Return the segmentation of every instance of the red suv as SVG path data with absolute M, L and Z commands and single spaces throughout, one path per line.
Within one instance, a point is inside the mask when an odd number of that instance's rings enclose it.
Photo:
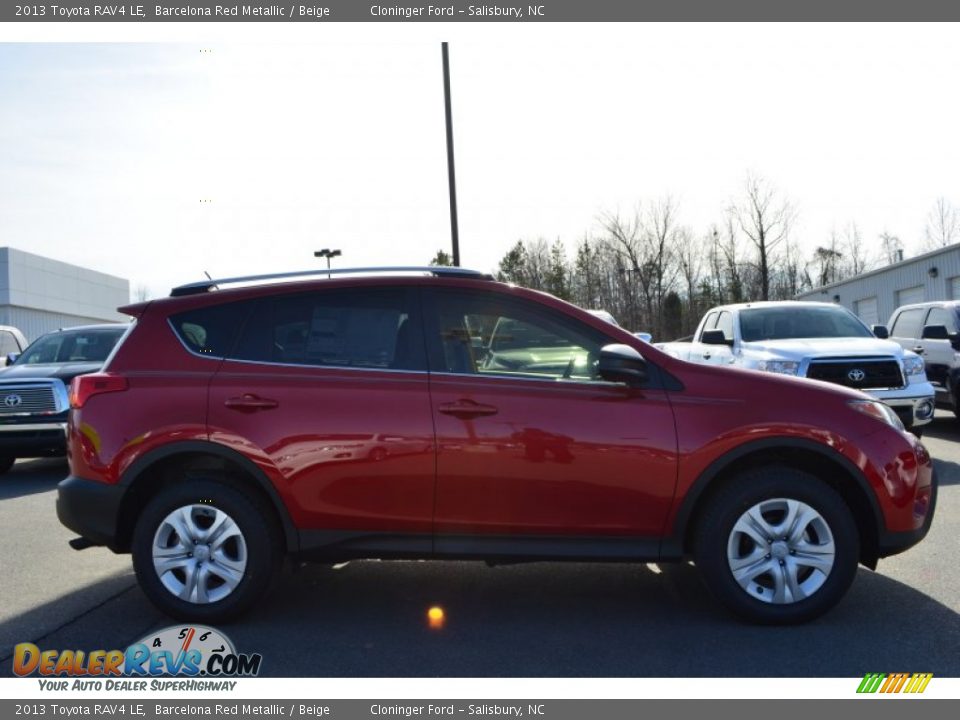
M 74 548 L 97 544 L 131 554 L 140 585 L 153 603 L 175 618 L 212 623 L 238 616 L 262 598 L 286 554 L 302 559 L 399 558 L 661 562 L 693 558 L 712 592 L 736 613 L 756 622 L 787 623 L 811 620 L 841 600 L 859 566 L 905 550 L 925 537 L 933 515 L 937 489 L 929 454 L 886 406 L 857 391 L 817 381 L 689 363 L 664 354 L 629 333 L 561 300 L 457 268 L 393 269 L 294 282 L 287 275 L 203 282 L 174 289 L 170 298 L 124 307 L 137 321 L 98 374 L 78 377 L 72 384 L 69 441 L 70 476 L 59 485 L 60 521 L 81 535 Z M 241 280 L 248 286 L 218 289 Z

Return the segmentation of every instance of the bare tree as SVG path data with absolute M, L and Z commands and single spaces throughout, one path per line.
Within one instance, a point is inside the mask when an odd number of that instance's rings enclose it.
M 150 292 L 148 287 L 144 284 L 138 284 L 134 291 L 133 296 L 135 302 L 144 302 L 150 299 Z
M 960 241 L 960 217 L 957 210 L 943 197 L 939 197 L 928 215 L 925 228 L 923 249 L 929 251 Z
M 891 265 L 903 261 L 903 246 L 898 236 L 892 234 L 885 229 L 879 236 L 881 241 L 882 260 L 886 262 L 886 264 Z
M 770 280 L 775 251 L 788 237 L 794 216 L 794 212 L 789 202 L 780 196 L 764 178 L 754 175 L 748 175 L 744 189 L 744 197 L 730 207 L 730 213 L 735 219 L 739 228 L 749 239 L 756 249 L 760 286 L 760 299 L 767 301 L 770 297 Z
M 663 325 L 663 298 L 672 288 L 677 278 L 677 266 L 674 260 L 674 253 L 681 228 L 678 223 L 678 205 L 672 198 L 666 197 L 651 204 L 645 213 L 638 208 L 631 216 L 625 217 L 617 213 L 606 213 L 601 218 L 601 223 L 606 233 L 608 245 L 617 253 L 622 266 L 618 269 L 632 285 L 638 287 L 643 297 L 643 318 L 630 318 L 640 321 L 640 325 L 649 328 L 655 336 L 661 336 Z
M 843 278 L 845 269 L 843 263 L 844 255 L 839 248 L 840 244 L 837 231 L 833 229 L 830 234 L 829 243 L 818 247 L 814 250 L 813 257 L 808 266 L 812 265 L 814 269 L 813 279 L 817 286 L 823 286 L 837 281 Z
M 868 257 L 861 231 L 855 221 L 849 221 L 840 232 L 839 249 L 844 254 L 844 276 L 856 276 L 870 269 L 873 263 Z

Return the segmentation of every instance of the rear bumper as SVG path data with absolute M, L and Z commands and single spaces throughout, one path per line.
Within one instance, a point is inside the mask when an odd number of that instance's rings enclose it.
M 66 440 L 67 422 L 47 422 L 35 423 L 0 424 L 0 455 L 10 455 L 21 458 L 59 456 L 66 454 Z
M 116 551 L 118 517 L 120 507 L 126 487 L 119 485 L 111 485 L 71 476 L 59 483 L 56 505 L 58 518 L 64 526 L 97 545 L 104 545 Z
M 878 557 L 887 557 L 901 553 L 919 543 L 928 533 L 935 513 L 938 489 L 937 473 L 933 470 L 928 495 L 918 497 L 915 503 L 914 514 L 924 518 L 920 526 L 913 530 L 898 532 L 883 531 L 878 539 Z

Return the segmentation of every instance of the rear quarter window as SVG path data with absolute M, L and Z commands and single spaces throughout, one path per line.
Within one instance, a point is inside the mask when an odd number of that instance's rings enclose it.
M 229 303 L 199 308 L 170 316 L 170 323 L 178 338 L 189 350 L 198 355 L 219 358 L 225 358 L 234 346 L 237 334 L 249 310 L 249 303 Z

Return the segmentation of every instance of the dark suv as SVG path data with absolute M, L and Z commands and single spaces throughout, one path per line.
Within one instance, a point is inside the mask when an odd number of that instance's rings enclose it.
M 128 326 L 114 324 L 68 328 L 45 334 L 27 347 L 22 354 L 14 353 L 9 355 L 10 364 L 0 371 L 0 474 L 10 469 L 17 458 L 61 456 L 66 452 L 67 417 L 69 408 L 67 387 L 74 377 L 99 370 Z
M 938 301 L 902 306 L 891 314 L 889 329 L 890 338 L 905 348 L 921 355 L 925 362 L 927 377 L 934 387 L 937 406 L 951 410 L 960 418 L 960 317 L 960 301 Z
M 878 559 L 905 550 L 925 536 L 933 515 L 937 489 L 929 456 L 888 407 L 857 391 L 816 381 L 690 363 L 666 355 L 614 325 L 549 295 L 495 282 L 489 276 L 454 268 L 391 269 L 296 282 L 283 275 L 248 279 L 261 284 L 222 290 L 237 279 L 176 287 L 171 297 L 122 309 L 138 320 L 101 373 L 79 377 L 72 383 L 69 446 L 71 476 L 60 484 L 57 507 L 61 522 L 81 535 L 73 547 L 100 544 L 131 553 L 141 588 L 158 607 L 177 618 L 214 623 L 236 616 L 259 601 L 285 556 L 336 562 L 352 558 L 480 559 L 495 562 L 559 559 L 643 562 L 694 559 L 713 592 L 734 611 L 757 622 L 799 622 L 817 616 L 841 600 L 861 563 L 875 568 Z

